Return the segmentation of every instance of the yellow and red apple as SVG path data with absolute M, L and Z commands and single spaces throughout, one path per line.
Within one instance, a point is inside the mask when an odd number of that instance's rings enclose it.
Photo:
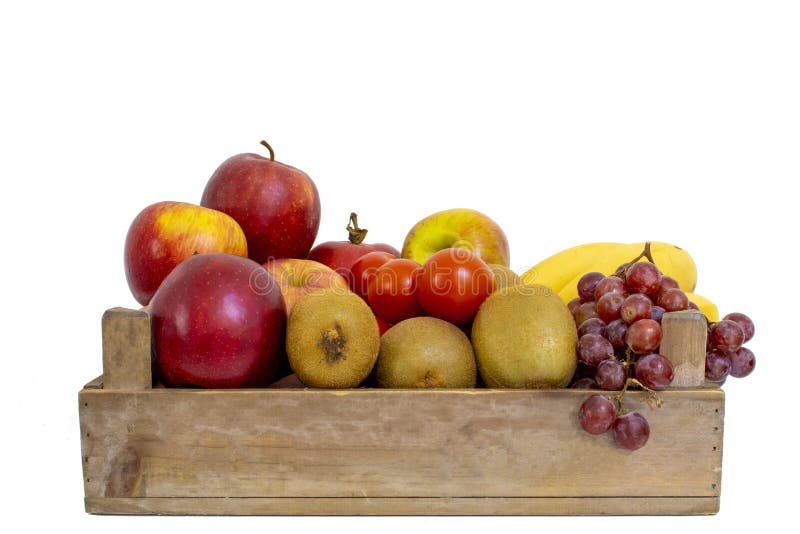
M 275 279 L 282 293 L 288 315 L 296 302 L 301 296 L 316 290 L 327 288 L 336 288 L 344 292 L 350 292 L 347 281 L 335 271 L 323 264 L 310 260 L 290 258 L 283 258 L 269 261 L 263 264 L 264 269 Z
M 497 223 L 486 215 L 478 211 L 464 208 L 456 208 L 435 213 L 426 217 L 414 225 L 407 235 L 403 246 L 402 257 L 423 264 L 431 256 L 441 250 L 449 248 L 463 248 L 471 251 L 488 264 L 497 264 L 508 267 L 510 262 L 508 241 L 506 235 Z
M 247 243 L 244 232 L 234 219 L 222 212 L 184 202 L 163 201 L 148 206 L 137 215 L 127 233 L 124 252 L 124 264 L 127 281 L 133 295 L 140 304 L 147 305 L 166 276 L 179 264 L 193 255 L 220 252 L 244 257 L 248 256 Z

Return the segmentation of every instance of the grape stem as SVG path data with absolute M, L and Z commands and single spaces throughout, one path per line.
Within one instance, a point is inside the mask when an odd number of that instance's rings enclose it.
M 625 273 L 627 267 L 635 263 L 641 259 L 645 258 L 651 263 L 655 264 L 651 251 L 651 242 L 647 241 L 642 252 L 636 257 L 628 263 L 624 264 L 616 271 L 615 270 L 614 276 L 625 277 L 621 276 Z
M 652 408 L 652 404 L 654 403 L 656 407 L 662 407 L 663 401 L 657 397 L 656 391 L 646 386 L 635 378 L 628 378 L 621 392 L 614 397 L 617 405 L 616 417 L 620 417 L 622 415 L 623 401 L 624 396 L 627 391 L 629 386 L 633 386 L 638 387 L 648 392 L 648 397 L 646 401 L 649 407 Z

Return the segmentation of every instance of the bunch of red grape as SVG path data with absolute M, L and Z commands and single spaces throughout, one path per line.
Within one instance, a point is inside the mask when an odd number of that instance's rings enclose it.
M 622 390 L 630 375 L 646 387 L 655 390 L 663 389 L 671 383 L 674 371 L 668 359 L 656 352 L 662 340 L 661 318 L 665 312 L 686 310 L 692 307 L 687 296 L 679 287 L 674 278 L 663 275 L 655 265 L 647 260 L 620 267 L 614 275 L 607 276 L 597 272 L 586 273 L 578 282 L 578 297 L 568 304 L 578 326 L 578 349 L 579 369 L 571 387 L 578 388 L 613 390 Z
M 624 449 L 637 450 L 647 443 L 650 432 L 648 421 L 638 412 L 622 413 L 622 398 L 629 385 L 633 385 L 653 391 L 665 389 L 673 380 L 673 369 L 670 361 L 658 352 L 662 337 L 661 320 L 664 313 L 698 308 L 679 287 L 675 278 L 663 275 L 652 261 L 642 261 L 638 258 L 621 266 L 610 277 L 598 272 L 587 273 L 578 282 L 578 296 L 568 304 L 578 327 L 579 340 L 577 345 L 578 367 L 570 387 L 578 389 L 597 389 L 621 392 L 614 399 L 598 394 L 590 396 L 580 407 L 579 418 L 582 428 L 593 435 L 612 431 L 615 442 Z M 717 323 L 709 323 L 705 373 L 708 380 L 722 384 L 728 376 L 743 377 L 751 373 L 755 365 L 755 356 L 742 345 L 754 336 L 753 320 L 741 313 L 730 313 Z
M 707 342 L 706 365 L 705 374 L 707 379 L 722 385 L 729 375 L 740 379 L 750 374 L 755 366 L 755 357 L 752 351 L 742 346 L 753 337 L 755 330 L 752 320 L 744 314 L 736 312 L 728 314 L 720 321 L 716 323 L 709 323 Z
M 579 341 L 577 347 L 579 366 L 571 388 L 623 391 L 631 384 L 651 390 L 660 390 L 669 386 L 673 378 L 673 369 L 670 360 L 657 352 L 662 339 L 661 319 L 664 313 L 695 308 L 674 278 L 663 275 L 654 263 L 647 261 L 636 261 L 622 266 L 611 277 L 597 272 L 586 273 L 578 282 L 578 297 L 568 304 L 578 326 Z M 621 414 L 621 394 L 617 398 L 618 407 L 603 395 L 593 395 L 580 408 L 580 419 L 583 429 L 595 435 L 612 429 L 616 443 L 625 449 L 634 450 L 644 446 L 649 436 L 649 426 L 645 418 L 637 412 Z

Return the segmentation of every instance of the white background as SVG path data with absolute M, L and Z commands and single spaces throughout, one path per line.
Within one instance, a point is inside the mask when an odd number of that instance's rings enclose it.
M 2 182 L 2 455 L 2 521 L 85 532 L 246 529 L 406 530 L 420 527 L 525 530 L 548 528 L 605 532 L 760 528 L 792 513 L 798 468 L 791 432 L 796 430 L 797 197 L 785 185 L 797 180 L 800 113 L 800 16 L 792 2 L 398 2 L 217 2 L 214 7 L 195 2 L 20 2 L 0 7 L 0 178 Z M 407 230 L 425 214 L 452 207 L 474 207 L 496 218 L 510 238 L 513 269 L 520 271 L 562 248 L 591 241 L 669 241 L 689 250 L 701 272 L 697 291 L 717 302 L 722 312 L 743 311 L 756 320 L 757 371 L 747 379 L 727 383 L 721 512 L 715 517 L 641 518 L 134 518 L 89 516 L 83 511 L 77 401 L 79 387 L 101 373 L 100 315 L 109 306 L 136 306 L 124 279 L 121 250 L 129 223 L 142 208 L 161 199 L 198 202 L 207 179 L 222 160 L 239 152 L 259 152 L 262 137 L 272 142 L 279 160 L 306 170 L 320 189 L 323 211 L 319 240 L 342 239 L 349 212 L 357 210 L 373 241 L 401 244 Z

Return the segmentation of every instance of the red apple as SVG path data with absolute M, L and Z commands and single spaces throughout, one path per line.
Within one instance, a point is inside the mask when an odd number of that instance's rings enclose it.
M 124 252 L 124 264 L 127 281 L 133 295 L 140 304 L 147 305 L 164 279 L 178 264 L 195 254 L 221 252 L 247 257 L 248 250 L 245 235 L 237 222 L 225 213 L 188 203 L 166 201 L 152 204 L 139 213 L 132 223 L 127 234 Z
M 323 263 L 341 275 L 347 281 L 352 289 L 354 280 L 351 268 L 356 261 L 366 254 L 375 251 L 383 251 L 399 257 L 401 253 L 395 248 L 385 243 L 369 244 L 363 243 L 367 233 L 367 229 L 359 228 L 356 213 L 350 213 L 350 222 L 347 227 L 350 238 L 346 241 L 335 241 L 325 242 L 317 245 L 308 253 L 308 259 Z
M 303 295 L 318 289 L 331 288 L 336 288 L 344 292 L 350 291 L 347 283 L 343 277 L 325 265 L 311 260 L 287 258 L 268 261 L 263 266 L 278 283 L 286 306 L 287 316 L 291 311 L 295 302 Z
M 228 254 L 213 253 L 194 256 L 181 263 L 167 276 L 155 294 L 150 304 L 156 373 L 165 384 L 171 386 L 198 386 L 212 388 L 263 387 L 270 383 L 278 366 L 284 344 L 286 311 L 279 287 L 270 274 L 261 266 L 249 259 Z
M 316 186 L 307 174 L 293 167 L 274 161 L 274 153 L 267 143 L 261 142 L 270 150 L 270 159 L 253 153 L 238 154 L 228 159 L 217 168 L 207 184 L 202 197 L 201 205 L 227 213 L 239 223 L 247 238 L 249 257 L 260 264 L 272 259 L 283 258 L 306 258 L 318 232 L 320 217 L 320 200 Z

